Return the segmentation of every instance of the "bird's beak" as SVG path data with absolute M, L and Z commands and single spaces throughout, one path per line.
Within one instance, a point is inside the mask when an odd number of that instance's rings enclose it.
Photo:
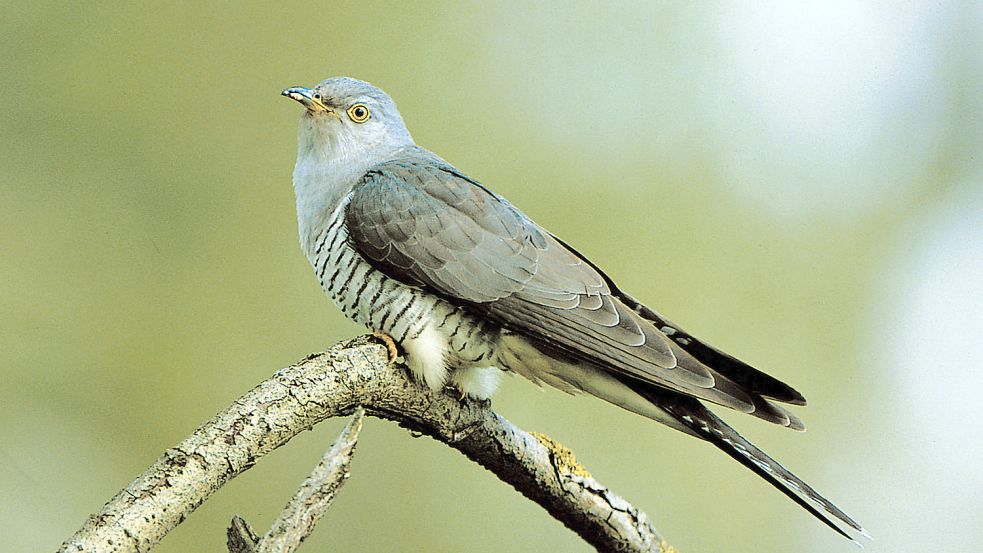
M 301 87 L 291 87 L 282 91 L 281 95 L 288 97 L 300 103 L 306 107 L 308 111 L 315 113 L 320 112 L 329 112 L 333 111 L 323 103 L 319 95 L 312 89 Z

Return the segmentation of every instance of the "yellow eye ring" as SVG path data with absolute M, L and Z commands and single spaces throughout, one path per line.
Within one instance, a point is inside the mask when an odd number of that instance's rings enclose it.
M 370 118 L 370 113 L 368 107 L 364 104 L 359 103 L 353 105 L 347 109 L 347 114 L 352 121 L 356 123 L 363 123 Z

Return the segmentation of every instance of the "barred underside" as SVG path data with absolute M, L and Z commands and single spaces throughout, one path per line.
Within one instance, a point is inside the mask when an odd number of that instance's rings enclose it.
M 452 369 L 493 366 L 494 343 L 499 335 L 498 329 L 434 295 L 403 284 L 377 270 L 350 246 L 344 220 L 345 201 L 337 208 L 312 244 L 313 250 L 307 253 L 320 284 L 346 317 L 373 330 L 387 334 L 401 344 L 420 339 L 426 329 L 433 328 L 446 340 L 447 353 L 445 364 Z

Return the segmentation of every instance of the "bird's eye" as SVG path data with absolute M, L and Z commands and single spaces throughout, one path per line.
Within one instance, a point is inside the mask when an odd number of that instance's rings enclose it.
M 314 100 L 319 101 L 321 101 L 322 97 L 320 93 L 316 92 L 314 92 L 312 96 Z
M 363 104 L 355 104 L 348 108 L 347 113 L 352 121 L 356 123 L 362 123 L 368 120 L 371 115 L 367 106 Z

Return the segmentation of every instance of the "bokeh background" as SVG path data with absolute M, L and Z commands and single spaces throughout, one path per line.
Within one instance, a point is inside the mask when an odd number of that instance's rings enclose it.
M 622 286 L 705 339 L 792 383 L 809 397 L 807 434 L 794 434 L 748 418 L 728 417 L 738 428 L 861 521 L 877 537 L 868 550 L 983 550 L 983 434 L 980 429 L 983 352 L 983 10 L 979 2 L 787 3 L 498 4 L 473 2 L 383 3 L 362 2 L 5 3 L 0 18 L 0 530 L 4 551 L 52 550 L 165 449 L 276 369 L 362 330 L 342 318 L 322 294 L 298 246 L 291 179 L 299 106 L 278 96 L 280 89 L 343 74 L 370 80 L 394 95 L 416 140 L 498 191 L 605 268 Z M 681 551 L 850 551 L 851 546 L 714 448 L 592 399 L 569 397 L 511 377 L 494 401 L 495 409 L 525 429 L 544 432 L 572 448 L 596 477 L 643 509 Z M 373 419 L 366 426 L 348 486 L 304 549 L 346 551 L 584 551 L 587 547 L 542 510 L 444 446 Z M 234 512 L 264 528 L 340 429 L 340 419 L 299 437 L 222 490 L 160 544 L 161 552 L 224 551 L 224 527 Z

